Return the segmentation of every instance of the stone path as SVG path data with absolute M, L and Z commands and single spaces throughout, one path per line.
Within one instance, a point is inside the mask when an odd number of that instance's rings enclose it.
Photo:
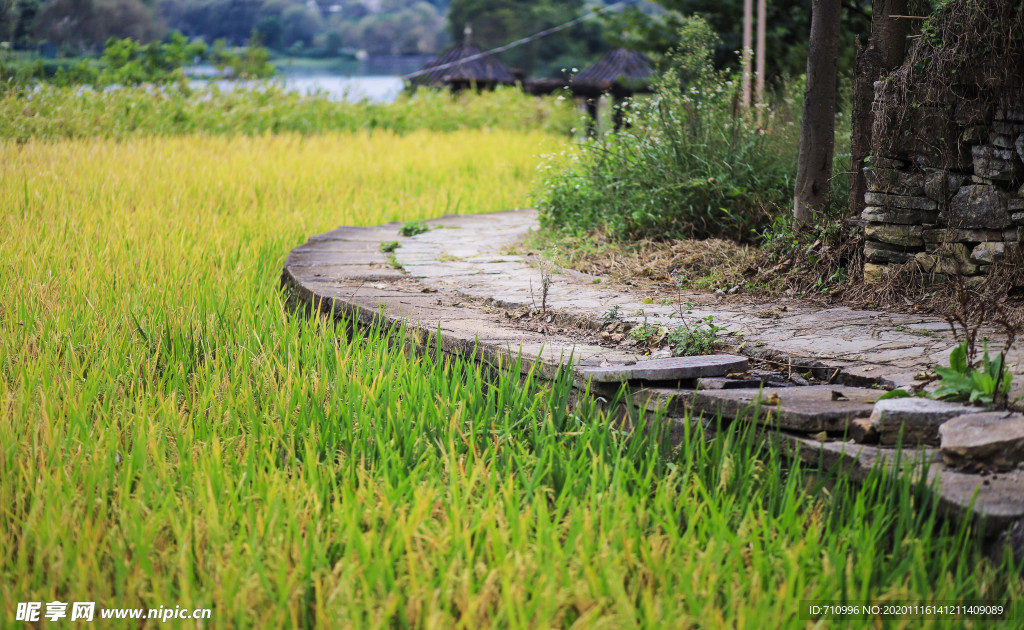
M 747 418 L 782 428 L 780 435 L 794 454 L 816 463 L 822 456 L 861 476 L 876 462 L 890 457 L 901 430 L 922 445 L 939 445 L 939 426 L 948 419 L 980 410 L 971 407 L 924 414 L 913 405 L 930 401 L 887 401 L 884 415 L 874 403 L 883 391 L 870 385 L 915 386 L 915 376 L 937 363 L 945 363 L 954 342 L 944 321 L 935 318 L 839 308 L 817 308 L 795 300 L 763 302 L 748 297 L 685 293 L 664 304 L 638 292 L 612 286 L 592 276 L 569 271 L 544 274 L 514 247 L 536 224 L 535 212 L 522 210 L 489 215 L 447 216 L 428 222 L 432 230 L 413 237 L 399 236 L 400 222 L 374 227 L 344 227 L 312 238 L 289 255 L 281 280 L 300 300 L 368 324 L 376 320 L 407 326 L 407 331 L 421 341 L 439 332 L 443 351 L 508 366 L 521 355 L 524 370 L 535 363 L 543 376 L 552 376 L 561 365 L 572 363 L 577 385 L 583 388 L 594 374 L 613 374 L 640 369 L 653 357 L 601 335 L 602 316 L 615 306 L 626 323 L 660 322 L 670 327 L 710 315 L 729 331 L 730 351 L 749 357 L 789 377 L 810 371 L 825 385 L 788 387 L 754 371 L 728 379 L 719 372 L 680 371 L 675 374 L 695 378 L 656 383 L 633 381 L 631 389 L 636 403 L 681 418 L 687 413 Z M 940 450 L 925 448 L 912 457 L 931 462 L 930 474 L 941 480 L 943 503 L 954 513 L 965 514 L 977 489 L 974 510 L 985 514 L 992 532 L 1024 519 L 1024 470 L 1012 464 L 996 474 L 978 475 L 945 467 Z M 1024 366 L 1024 354 L 1015 349 L 1008 361 Z M 399 247 L 389 254 L 381 251 L 381 243 L 398 241 Z M 1014 395 L 1024 394 L 1024 377 L 1014 382 Z M 1022 451 L 1015 434 L 999 438 Z M 618 388 L 618 383 L 592 384 L 596 388 Z M 690 302 L 689 313 L 680 313 L 679 304 Z M 545 276 L 551 281 L 544 295 Z

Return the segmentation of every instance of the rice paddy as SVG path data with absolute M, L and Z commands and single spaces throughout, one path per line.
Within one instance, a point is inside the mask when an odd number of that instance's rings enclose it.
M 801 601 L 1018 601 L 1024 590 L 1018 567 L 985 559 L 976 531 L 942 521 L 927 489 L 878 473 L 862 487 L 791 464 L 744 433 L 724 432 L 710 444 L 694 435 L 673 451 L 657 432 L 624 434 L 588 404 L 570 410 L 568 385 L 487 373 L 472 362 L 447 360 L 433 349 L 410 352 L 384 334 L 289 311 L 278 286 L 287 252 L 312 235 L 339 226 L 508 209 L 526 204 L 539 153 L 560 150 L 565 140 L 535 132 L 413 131 L 401 136 L 386 132 L 101 138 L 0 143 L 0 602 L 0 626 L 12 625 L 17 602 L 94 601 L 98 607 L 181 607 L 213 609 L 203 627 L 805 627 L 814 623 L 801 617 Z M 946 626 L 935 618 L 893 624 Z M 1019 628 L 1020 611 L 1001 624 Z

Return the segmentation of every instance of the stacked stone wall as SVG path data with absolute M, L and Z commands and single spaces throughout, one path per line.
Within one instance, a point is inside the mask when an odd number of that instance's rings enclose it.
M 972 97 L 970 87 L 952 85 L 933 94 L 912 94 L 914 100 L 907 103 L 908 114 L 894 122 L 893 117 L 876 117 L 873 145 L 885 147 L 884 155 L 874 155 L 865 173 L 867 182 L 866 207 L 861 217 L 865 222 L 865 278 L 878 279 L 888 266 L 912 263 L 933 281 L 942 281 L 953 275 L 967 276 L 969 282 L 980 280 L 996 262 L 1020 254 L 1024 237 L 1024 91 L 1016 79 L 1014 85 Z M 875 112 L 892 111 L 892 96 L 884 80 L 875 84 Z

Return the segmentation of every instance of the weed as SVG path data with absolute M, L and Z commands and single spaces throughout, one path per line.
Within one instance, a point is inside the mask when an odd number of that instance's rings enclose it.
M 968 363 L 968 341 L 964 340 L 950 353 L 950 367 L 935 366 L 932 370 L 940 377 L 939 386 L 930 396 L 941 399 L 962 400 L 972 403 L 981 403 L 1006 407 L 1011 384 L 1012 374 L 1005 364 L 1005 354 L 1001 351 L 994 359 L 990 359 L 988 343 L 984 342 L 984 350 L 979 369 Z
M 406 237 L 411 237 L 425 233 L 431 228 L 422 220 L 417 220 L 406 222 L 399 230 L 400 235 Z
M 379 248 L 382 253 L 391 253 L 401 246 L 400 245 L 399 241 L 388 241 L 384 242 L 381 242 Z
M 620 313 L 621 305 L 612 305 L 602 316 L 602 321 L 606 324 L 614 323 L 620 319 Z
M 725 328 L 713 324 L 713 315 L 708 315 L 692 325 L 683 325 L 668 333 L 666 340 L 675 356 L 703 355 L 712 353 L 721 342 L 719 335 Z
M 659 323 L 649 323 L 645 320 L 644 322 L 632 328 L 628 333 L 629 337 L 640 345 L 651 348 L 658 347 L 668 334 L 668 329 Z

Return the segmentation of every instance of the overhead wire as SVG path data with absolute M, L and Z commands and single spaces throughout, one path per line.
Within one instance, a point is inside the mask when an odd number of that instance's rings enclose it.
M 623 1 L 597 9 L 562 24 L 540 31 L 531 35 L 490 50 L 467 56 L 447 63 L 426 67 L 420 70 L 404 75 L 402 79 L 409 80 L 422 75 L 431 73 L 500 53 L 560 31 L 570 28 L 585 20 L 611 10 L 621 8 L 630 3 Z

